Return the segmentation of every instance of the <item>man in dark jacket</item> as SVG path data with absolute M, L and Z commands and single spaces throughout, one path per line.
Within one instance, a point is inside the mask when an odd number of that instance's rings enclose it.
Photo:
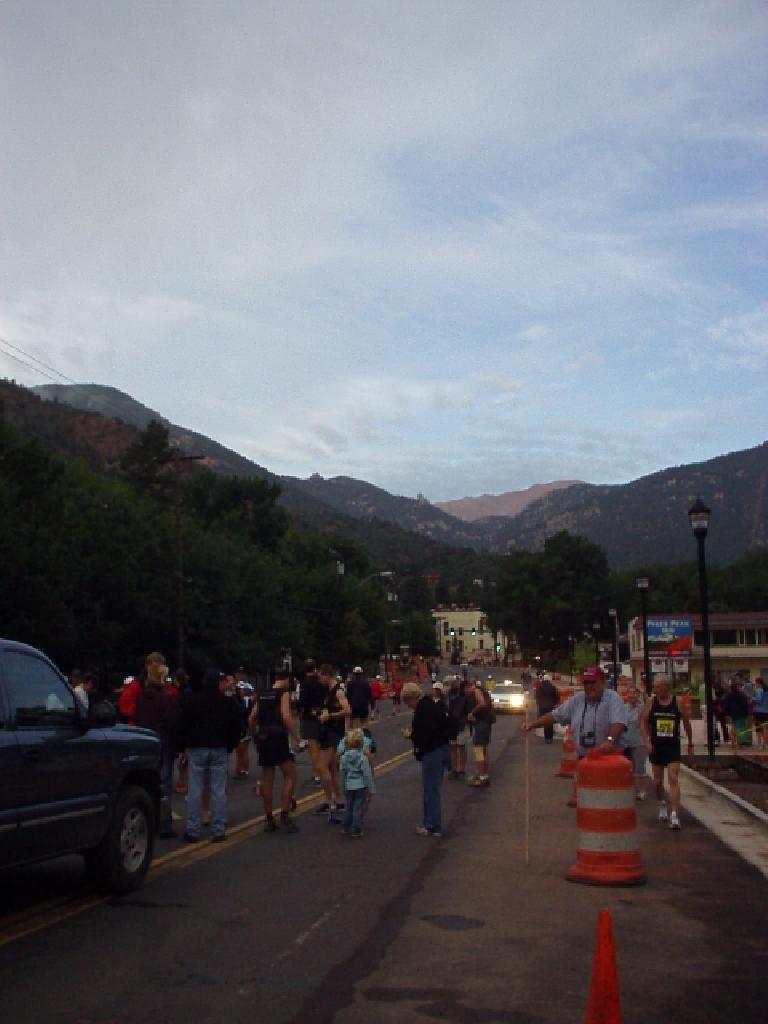
M 211 804 L 211 830 L 212 842 L 224 841 L 226 829 L 226 789 L 228 753 L 235 749 L 241 737 L 241 715 L 236 701 L 221 691 L 227 679 L 221 672 L 209 671 L 204 678 L 202 689 L 192 690 L 184 696 L 181 706 L 182 741 L 188 752 L 189 769 L 185 842 L 196 842 L 200 840 L 202 797 L 205 778 L 209 781 Z
M 362 666 L 356 666 L 347 685 L 346 695 L 351 711 L 351 727 L 361 727 L 366 724 L 370 713 L 371 695 L 371 689 L 370 684 L 364 676 Z
M 144 688 L 140 691 L 136 705 L 135 725 L 150 729 L 157 733 L 161 741 L 162 757 L 161 776 L 160 839 L 174 838 L 177 834 L 173 829 L 171 801 L 174 761 L 181 748 L 180 741 L 180 716 L 178 699 L 167 691 L 159 677 L 148 675 Z
M 452 731 L 447 711 L 443 705 L 435 702 L 431 696 L 423 696 L 417 683 L 406 683 L 402 691 L 402 700 L 414 712 L 411 728 L 403 731 L 403 735 L 412 740 L 415 757 L 421 762 L 423 794 L 423 824 L 415 829 L 419 836 L 440 836 L 442 832 L 441 809 L 441 790 L 444 770 L 449 764 L 448 746 Z
M 539 716 L 547 714 L 552 711 L 559 704 L 559 691 L 548 674 L 545 674 L 535 691 L 535 697 Z M 546 743 L 552 743 L 554 736 L 554 724 L 551 723 L 544 726 L 544 738 Z

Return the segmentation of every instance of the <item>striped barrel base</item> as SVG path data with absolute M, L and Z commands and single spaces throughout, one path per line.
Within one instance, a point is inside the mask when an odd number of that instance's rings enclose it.
M 611 854 L 577 851 L 577 860 L 567 874 L 567 880 L 584 884 L 607 886 L 633 886 L 645 884 L 647 880 L 642 868 L 639 852 L 615 853 Z
M 567 875 L 568 880 L 585 884 L 609 886 L 627 886 L 643 884 L 646 880 L 640 859 L 634 786 L 632 768 L 629 761 L 621 755 L 592 752 L 580 760 L 577 781 L 577 814 L 578 842 L 576 860 Z

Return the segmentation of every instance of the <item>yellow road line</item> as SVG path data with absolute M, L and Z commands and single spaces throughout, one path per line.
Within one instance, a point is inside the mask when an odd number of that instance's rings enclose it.
M 81 891 L 50 900 L 14 915 L 4 921 L 0 930 L 0 947 L 52 926 L 96 906 L 110 901 L 114 897 L 107 895 L 89 895 Z M 265 819 L 263 813 L 232 828 L 227 832 L 227 840 L 219 845 L 209 842 L 200 845 L 182 847 L 164 855 L 153 862 L 144 884 L 148 884 L 167 872 L 180 869 L 222 853 L 252 836 L 262 834 L 259 827 Z M 387 774 L 411 755 L 410 749 L 376 766 L 376 777 Z M 310 806 L 319 801 L 323 794 L 319 792 L 303 797 L 297 802 L 303 815 Z

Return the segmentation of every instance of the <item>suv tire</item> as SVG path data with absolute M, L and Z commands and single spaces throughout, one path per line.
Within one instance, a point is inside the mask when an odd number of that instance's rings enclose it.
M 128 786 L 119 793 L 106 834 L 98 845 L 83 854 L 88 872 L 98 885 L 116 893 L 126 893 L 134 890 L 141 884 L 148 870 L 152 858 L 155 828 L 155 813 L 152 800 L 145 790 L 137 786 Z

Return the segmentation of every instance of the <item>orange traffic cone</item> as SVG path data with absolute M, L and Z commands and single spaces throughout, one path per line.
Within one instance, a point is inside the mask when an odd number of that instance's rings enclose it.
M 563 742 L 561 763 L 559 769 L 556 773 L 556 777 L 563 777 L 570 778 L 575 776 L 578 760 L 578 756 L 575 742 L 572 737 L 572 729 L 568 725 Z
M 618 977 L 613 939 L 611 914 L 605 910 L 600 912 L 598 919 L 595 949 L 587 1014 L 587 1024 L 621 1024 L 622 1020 Z

